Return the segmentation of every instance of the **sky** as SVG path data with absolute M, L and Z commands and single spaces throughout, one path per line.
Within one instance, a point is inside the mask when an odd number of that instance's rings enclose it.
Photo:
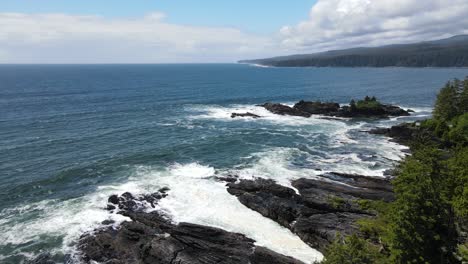
M 0 63 L 179 63 L 234 62 L 241 59 L 258 58 L 281 55 L 318 52 L 333 49 L 415 42 L 442 38 L 468 33 L 468 0 L 292 0 L 288 1 L 244 0 L 229 1 L 225 0 L 131 0 L 16 0 L 0 2 Z

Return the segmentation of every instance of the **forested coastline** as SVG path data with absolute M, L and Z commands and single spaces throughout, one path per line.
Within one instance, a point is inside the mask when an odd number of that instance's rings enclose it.
M 311 54 L 303 54 L 252 60 L 244 60 L 239 63 L 248 63 L 276 67 L 468 67 L 468 38 L 465 34 L 446 39 L 433 41 L 410 44 L 391 45 L 378 47 L 355 48 L 343 50 L 336 50 Z
M 400 125 L 398 130 L 407 136 L 405 143 L 409 145 L 412 154 L 399 164 L 395 170 L 397 177 L 392 181 L 396 200 L 392 202 L 362 200 L 358 203 L 362 208 L 374 210 L 378 218 L 359 220 L 359 233 L 346 237 L 341 236 L 329 246 L 325 254 L 324 264 L 357 263 L 466 263 L 468 256 L 467 224 L 468 216 L 468 77 L 464 81 L 456 80 L 447 83 L 438 94 L 432 118 L 419 122 Z

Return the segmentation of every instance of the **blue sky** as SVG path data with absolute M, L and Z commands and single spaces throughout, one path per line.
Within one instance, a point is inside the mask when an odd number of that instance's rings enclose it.
M 271 33 L 277 31 L 282 25 L 292 25 L 308 18 L 309 11 L 316 0 L 292 0 L 288 1 L 254 0 L 238 0 L 234 1 L 216 0 L 205 0 L 201 1 L 191 0 L 74 0 L 14 0 L 10 1 L 1 1 L 0 8 L 1 12 L 44 13 L 93 14 L 109 17 L 139 17 L 149 12 L 158 11 L 166 13 L 168 22 L 173 23 L 202 26 L 219 26 L 234 27 L 257 33 Z
M 225 0 L 0 0 L 0 63 L 170 63 L 199 62 L 234 62 L 238 60 L 302 53 L 314 53 L 333 49 L 406 43 L 438 39 L 460 34 L 468 34 L 468 0 L 424 0 L 424 5 L 418 0 L 250 0 L 229 1 Z

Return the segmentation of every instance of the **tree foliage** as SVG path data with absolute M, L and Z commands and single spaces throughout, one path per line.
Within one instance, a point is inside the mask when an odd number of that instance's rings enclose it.
M 372 210 L 378 213 L 378 217 L 373 219 L 363 219 L 359 221 L 361 238 L 354 236 L 333 243 L 325 255 L 325 263 L 460 263 L 468 260 L 468 239 L 460 234 L 467 233 L 468 227 L 468 89 L 468 78 L 462 81 L 455 80 L 446 84 L 438 94 L 432 119 L 424 120 L 419 127 L 419 135 L 414 137 L 411 146 L 412 155 L 407 157 L 398 168 L 399 174 L 393 182 L 396 199 L 393 203 L 373 202 L 364 200 L 357 202 L 363 210 Z M 360 104 L 371 105 L 379 101 L 367 97 L 355 104 L 357 109 Z M 382 250 L 374 251 L 379 244 Z
M 367 264 L 388 263 L 385 257 L 379 253 L 378 247 L 355 235 L 352 235 L 344 239 L 340 237 L 333 243 L 329 247 L 326 253 L 326 259 L 321 263 L 326 264 Z

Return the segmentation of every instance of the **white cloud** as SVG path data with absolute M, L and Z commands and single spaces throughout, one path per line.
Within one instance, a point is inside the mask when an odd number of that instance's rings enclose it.
M 294 26 L 283 27 L 280 31 L 282 47 L 292 51 L 319 51 L 329 49 L 359 46 L 372 46 L 399 43 L 404 43 L 448 37 L 453 35 L 468 33 L 468 0 L 335 0 L 319 0 L 311 9 L 309 19 Z
M 285 26 L 275 35 L 265 36 L 250 34 L 235 28 L 221 27 L 200 27 L 170 23 L 165 20 L 166 14 L 155 12 L 139 18 L 109 18 L 98 16 L 87 16 L 60 14 L 42 14 L 0 13 L 0 63 L 134 63 L 193 62 L 231 62 L 240 59 L 266 57 L 270 56 L 321 51 L 331 49 L 413 42 L 447 37 L 468 32 L 468 0 L 318 0 L 310 11 L 310 18 L 293 26 Z
M 269 38 L 245 33 L 235 28 L 186 26 L 164 22 L 165 14 L 161 13 L 151 13 L 141 18 L 129 19 L 116 18 L 112 19 L 96 16 L 81 16 L 61 14 L 40 14 L 0 13 L 0 50 L 2 50 L 1 62 L 28 63 L 33 62 L 49 63 L 140 62 L 147 63 L 170 62 L 205 62 L 234 61 L 240 58 L 255 56 L 259 54 L 266 55 L 266 51 L 272 52 L 274 49 Z

